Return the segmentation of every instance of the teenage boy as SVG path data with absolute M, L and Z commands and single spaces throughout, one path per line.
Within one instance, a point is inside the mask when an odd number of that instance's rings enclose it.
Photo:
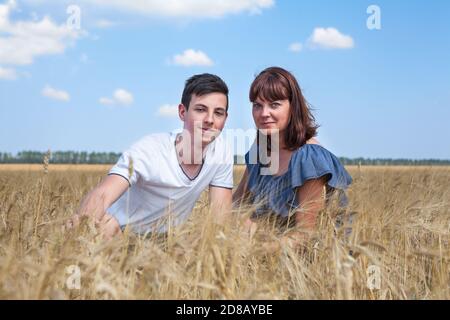
M 231 209 L 233 181 L 233 152 L 220 135 L 228 115 L 228 87 L 221 78 L 211 74 L 200 74 L 192 77 L 186 81 L 178 111 L 179 117 L 184 124 L 182 133 L 173 133 L 151 134 L 141 139 L 124 152 L 100 184 L 84 197 L 76 214 L 72 217 L 71 222 L 77 225 L 81 216 L 86 215 L 94 218 L 102 233 L 108 238 L 121 233 L 127 225 L 134 233 L 143 234 L 150 232 L 166 232 L 170 226 L 178 225 L 187 219 L 202 191 L 209 187 L 209 193 L 211 212 L 216 215 L 220 223 Z

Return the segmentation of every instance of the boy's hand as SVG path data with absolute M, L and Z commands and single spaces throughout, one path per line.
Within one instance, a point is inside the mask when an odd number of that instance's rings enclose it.
M 105 214 L 102 219 L 97 225 L 99 229 L 99 231 L 107 241 L 113 238 L 114 236 L 123 234 L 122 233 L 122 231 L 118 222 L 114 217 L 108 214 Z

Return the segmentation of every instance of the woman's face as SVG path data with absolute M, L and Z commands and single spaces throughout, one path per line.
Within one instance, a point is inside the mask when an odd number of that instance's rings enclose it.
M 263 130 L 265 134 L 271 134 L 278 130 L 281 134 L 287 127 L 289 122 L 290 112 L 290 104 L 289 100 L 285 99 L 286 100 L 266 101 L 258 98 L 253 102 L 252 112 L 254 120 L 256 126 L 258 130 Z

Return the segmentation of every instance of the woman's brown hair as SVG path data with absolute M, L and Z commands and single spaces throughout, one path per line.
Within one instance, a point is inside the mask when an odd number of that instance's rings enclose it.
M 251 103 L 255 102 L 257 98 L 270 102 L 278 100 L 289 100 L 290 104 L 290 115 L 284 138 L 286 148 L 293 151 L 304 145 L 308 140 L 317 135 L 317 130 L 319 126 L 315 123 L 315 119 L 311 112 L 310 107 L 303 95 L 296 79 L 291 73 L 279 67 L 271 67 L 264 70 L 256 77 L 251 86 L 249 96 Z

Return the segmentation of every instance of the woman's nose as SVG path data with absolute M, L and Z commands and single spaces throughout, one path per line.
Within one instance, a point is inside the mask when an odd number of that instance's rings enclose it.
M 261 117 L 266 118 L 270 116 L 270 112 L 269 108 L 265 107 L 263 107 L 261 111 Z

